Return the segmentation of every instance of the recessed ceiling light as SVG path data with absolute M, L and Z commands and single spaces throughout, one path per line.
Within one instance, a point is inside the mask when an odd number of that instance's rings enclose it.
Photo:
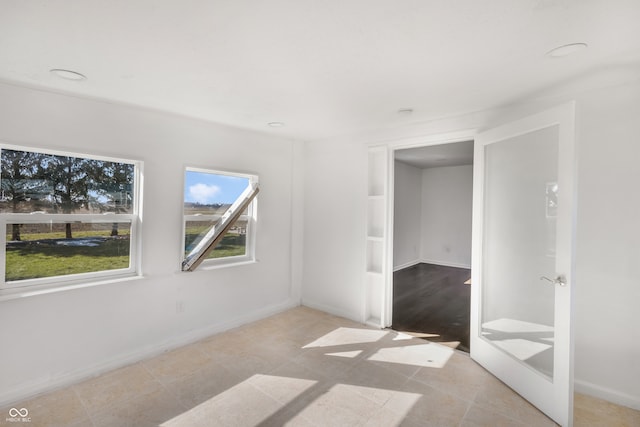
M 282 122 L 270 122 L 267 124 L 271 127 L 282 127 L 286 125 Z
M 547 56 L 554 57 L 565 57 L 583 50 L 589 46 L 585 43 L 570 43 L 572 44 L 567 44 L 553 49 L 546 54 Z
M 50 72 L 51 73 L 58 77 L 68 80 L 79 81 L 86 80 L 87 78 L 86 76 L 78 72 L 72 71 L 73 70 L 59 69 L 51 69 Z

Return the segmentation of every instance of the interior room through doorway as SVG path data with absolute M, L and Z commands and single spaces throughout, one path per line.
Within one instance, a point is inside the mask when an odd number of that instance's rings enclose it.
M 469 352 L 471 235 L 473 182 L 473 141 L 459 142 L 394 150 L 393 284 L 392 328 L 430 340 L 444 343 L 463 351 Z

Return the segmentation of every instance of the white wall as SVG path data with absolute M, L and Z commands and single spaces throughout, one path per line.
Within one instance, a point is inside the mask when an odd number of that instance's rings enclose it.
M 605 92 L 591 94 L 578 104 L 579 157 L 576 295 L 576 373 L 579 388 L 597 387 L 602 396 L 612 393 L 621 400 L 640 409 L 640 283 L 639 271 L 640 259 L 640 84 L 617 87 Z
M 422 169 L 395 160 L 394 165 L 394 231 L 393 236 L 394 240 L 393 265 L 394 270 L 404 268 L 419 263 L 421 259 L 421 223 L 422 201 Z
M 0 84 L 0 141 L 12 144 L 139 160 L 144 161 L 144 212 L 142 236 L 143 279 L 10 300 L 0 301 L 0 341 L 2 349 L 0 368 L 0 406 L 35 392 L 67 383 L 233 326 L 262 317 L 299 303 L 296 279 L 300 279 L 301 212 L 291 210 L 302 208 L 301 193 L 301 172 L 298 167 L 294 177 L 292 164 L 302 159 L 302 145 L 272 136 L 238 130 L 167 114 L 13 86 Z M 257 264 L 188 273 L 180 273 L 183 168 L 187 165 L 251 172 L 259 175 L 261 184 L 257 234 Z M 179 301 L 184 307 L 184 313 L 177 313 L 176 306 Z M 291 266 L 292 253 L 297 261 L 295 268 Z
M 421 169 L 395 160 L 394 185 L 394 242 L 393 265 L 394 270 L 403 268 L 422 262 L 466 268 L 471 268 L 471 228 L 473 167 L 470 165 Z
M 423 262 L 466 268 L 471 268 L 471 236 L 473 173 L 473 165 L 447 167 L 430 168 L 422 170 L 421 258 Z
M 304 288 L 301 304 L 358 321 L 364 321 L 364 277 L 366 254 L 367 176 L 367 147 L 362 144 L 339 143 L 333 144 L 307 144 L 305 152 L 305 173 L 303 277 Z
M 417 145 L 425 136 L 472 129 L 486 129 L 573 99 L 577 101 L 579 175 L 578 180 L 577 263 L 575 298 L 576 312 L 576 377 L 579 390 L 640 409 L 640 311 L 636 307 L 640 297 L 637 268 L 640 263 L 640 190 L 640 169 L 637 164 L 640 157 L 640 87 L 638 66 L 626 65 L 620 68 L 583 76 L 517 105 L 367 134 L 310 143 L 307 152 L 307 172 L 305 210 L 305 262 L 303 280 L 303 300 L 312 300 L 314 304 L 356 319 L 361 317 L 361 305 L 364 298 L 362 279 L 365 269 L 365 228 L 363 224 L 366 212 L 367 143 L 398 142 Z M 341 209 L 339 214 L 320 215 L 329 206 Z M 330 246 L 337 250 L 321 250 Z

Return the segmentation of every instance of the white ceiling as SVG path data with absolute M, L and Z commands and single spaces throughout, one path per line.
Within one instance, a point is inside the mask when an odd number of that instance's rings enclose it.
M 473 164 L 474 146 L 474 141 L 465 141 L 467 142 L 452 143 L 397 150 L 395 152 L 395 160 L 405 163 L 418 168 L 424 169 L 437 167 L 471 165 Z
M 282 0 L 260 1 L 236 0 L 3 0 L 0 4 L 0 80 L 169 111 L 224 124 L 308 140 L 396 126 L 509 104 L 543 89 L 602 68 L 624 65 L 640 68 L 640 0 Z M 567 58 L 550 58 L 544 54 L 556 46 L 576 42 L 587 42 L 590 49 Z M 65 81 L 48 73 L 51 68 L 73 69 L 89 77 L 83 82 Z M 267 122 L 285 122 L 284 128 L 269 128 Z M 413 114 L 397 114 L 397 109 L 414 108 Z

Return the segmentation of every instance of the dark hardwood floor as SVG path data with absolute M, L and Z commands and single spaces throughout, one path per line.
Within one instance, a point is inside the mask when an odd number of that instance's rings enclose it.
M 470 279 L 470 269 L 450 267 L 422 263 L 394 272 L 392 328 L 397 331 L 425 334 L 424 338 L 430 341 L 443 342 L 459 342 L 458 349 L 469 353 L 470 291 L 470 286 L 464 283 Z

